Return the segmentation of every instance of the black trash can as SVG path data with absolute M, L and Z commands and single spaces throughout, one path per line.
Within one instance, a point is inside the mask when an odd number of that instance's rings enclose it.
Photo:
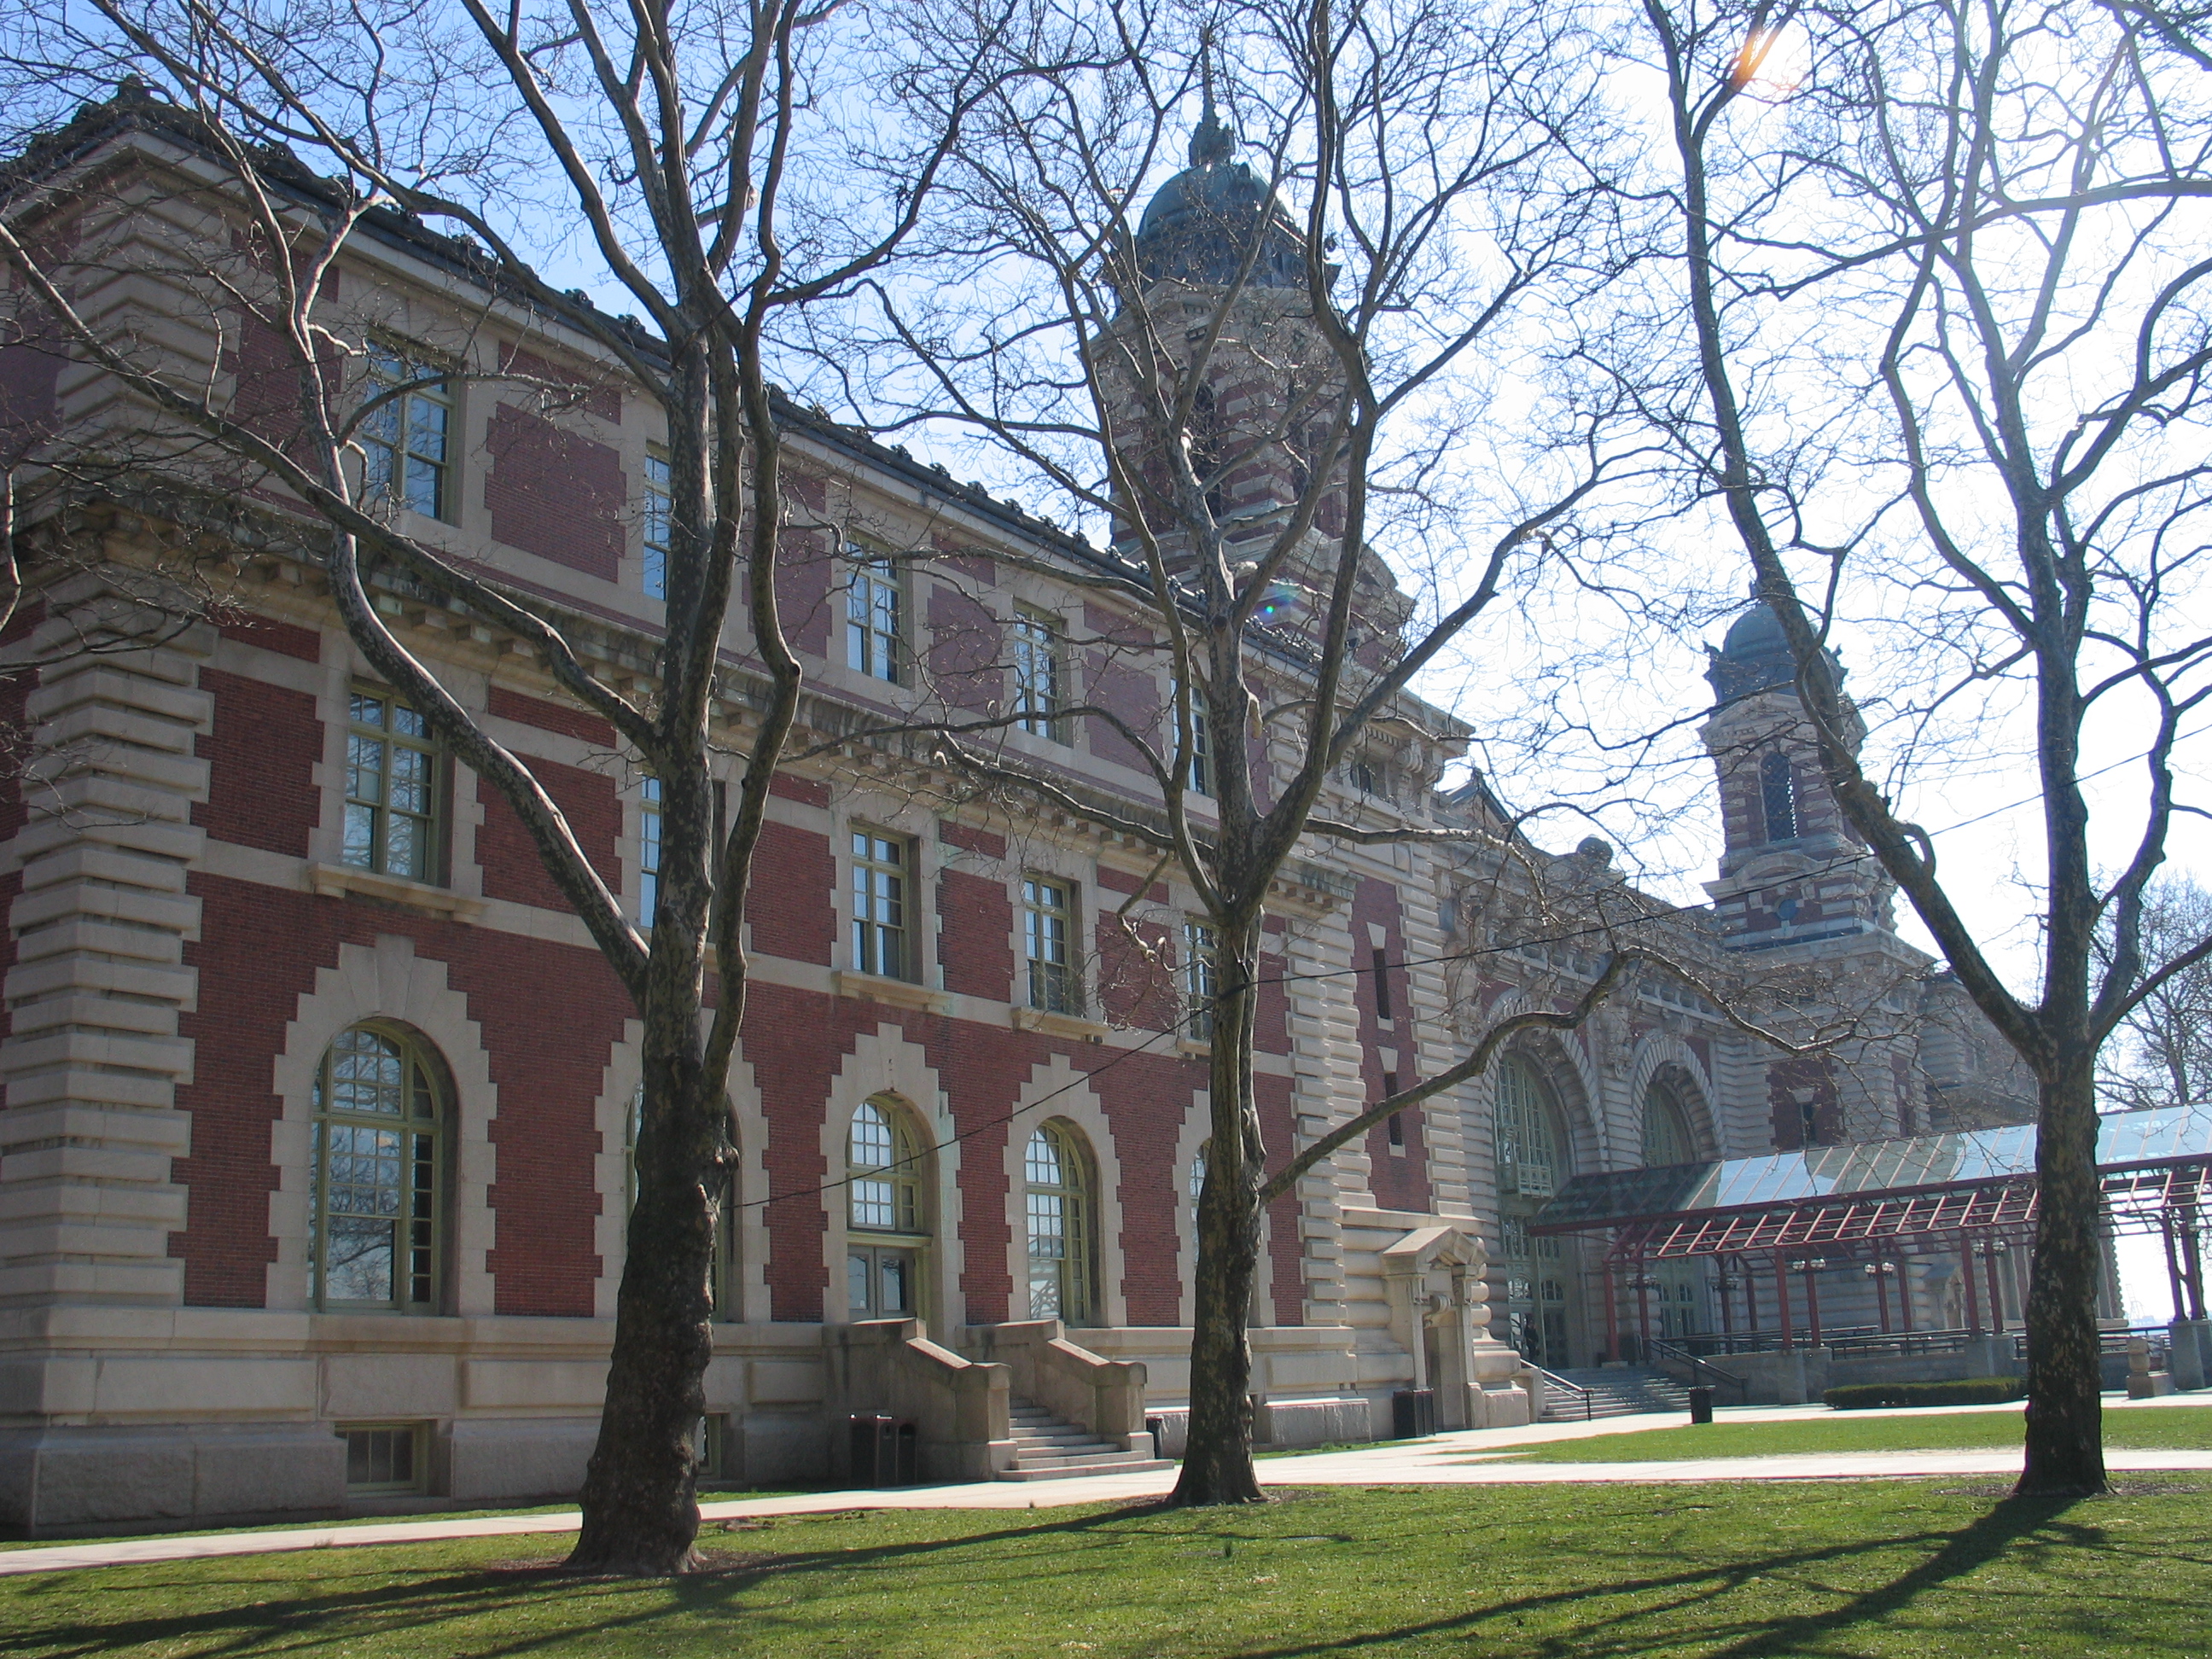
M 1713 1419 L 1713 1404 L 1714 1390 L 1710 1387 L 1693 1387 L 1688 1389 L 1688 1397 L 1691 1422 L 1694 1425 L 1711 1424 Z
M 1394 1438 L 1403 1439 L 1428 1437 L 1435 1432 L 1435 1396 L 1433 1389 L 1401 1389 L 1393 1393 Z
M 898 1420 L 884 1413 L 854 1414 L 848 1420 L 851 1485 L 857 1488 L 878 1488 L 898 1485 Z

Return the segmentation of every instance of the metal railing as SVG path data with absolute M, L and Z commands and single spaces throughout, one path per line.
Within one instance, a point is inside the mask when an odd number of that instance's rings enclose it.
M 1980 1340 L 1989 1334 L 1960 1328 L 1901 1333 L 1875 1334 L 1838 1339 L 1826 1344 L 1837 1357 L 1881 1352 L 1905 1355 L 1961 1352 L 1970 1342 Z
M 1717 1366 L 1672 1342 L 1654 1338 L 1650 1344 L 1650 1354 L 1662 1370 L 1677 1364 L 1688 1373 L 1686 1381 L 1692 1387 L 1730 1388 L 1735 1391 L 1737 1404 L 1747 1404 L 1750 1389 L 1747 1380 Z
M 1543 1368 L 1531 1364 L 1529 1368 L 1535 1372 L 1546 1397 L 1538 1401 L 1534 1415 L 1540 1419 L 1550 1407 L 1549 1394 L 1555 1389 L 1564 1396 L 1570 1406 L 1579 1402 L 1584 1420 L 1594 1420 L 1591 1392 Z

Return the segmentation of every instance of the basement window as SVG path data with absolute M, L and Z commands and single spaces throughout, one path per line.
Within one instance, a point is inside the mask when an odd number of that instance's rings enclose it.
M 338 1437 L 345 1443 L 347 1457 L 346 1483 L 349 1497 L 410 1495 L 425 1491 L 427 1424 L 411 1423 L 342 1424 L 336 1426 Z

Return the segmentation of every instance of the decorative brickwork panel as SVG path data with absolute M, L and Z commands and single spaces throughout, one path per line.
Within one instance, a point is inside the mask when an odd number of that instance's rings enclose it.
M 772 821 L 763 825 L 755 873 L 749 893 L 748 914 L 753 947 L 763 954 L 825 965 L 830 963 L 835 922 L 830 901 L 838 873 L 827 836 Z
M 1132 921 L 1137 937 L 1133 940 L 1109 907 L 1103 907 L 1096 928 L 1097 988 L 1099 1007 L 1104 1017 L 1116 1026 L 1158 1030 L 1171 1028 L 1182 1018 L 1181 998 L 1175 965 L 1181 941 L 1170 939 L 1170 930 L 1156 921 Z
M 219 624 L 224 636 L 258 648 L 271 651 L 311 663 L 320 663 L 322 636 L 318 631 L 266 617 L 252 616 Z
M 499 542 L 608 581 L 617 580 L 623 538 L 622 519 L 628 489 L 617 450 L 504 404 L 494 408 L 485 442 L 491 460 L 484 476 L 484 501 L 491 514 L 491 532 Z
M 1823 1056 L 1796 1056 L 1769 1061 L 1767 1071 L 1774 1146 L 1780 1151 L 1796 1150 L 1808 1145 L 1834 1145 L 1844 1139 L 1842 1109 L 1838 1083 L 1829 1060 Z
M 185 947 L 185 963 L 200 970 L 199 1007 L 179 1019 L 179 1035 L 198 1039 L 194 1082 L 178 1087 L 178 1105 L 192 1113 L 191 1156 L 174 1160 L 175 1179 L 189 1188 L 186 1228 L 171 1235 L 171 1253 L 184 1261 L 186 1302 L 204 1306 L 262 1306 L 275 1244 L 269 1233 L 270 1195 L 279 1186 L 270 1132 L 283 1105 L 271 1091 L 273 1068 L 301 995 L 314 985 L 317 969 L 336 966 L 341 944 L 372 946 L 380 934 L 408 936 L 420 958 L 441 962 L 482 1031 L 499 1109 L 489 1126 L 498 1172 L 490 1189 L 496 1240 L 488 1256 L 499 1314 L 589 1316 L 601 1264 L 594 1246 L 599 1137 L 593 1115 L 609 1055 L 633 1011 L 598 953 L 371 906 L 198 873 L 191 886 L 204 905 L 201 938 Z
M 1182 1212 L 1189 1171 L 1177 1165 L 1177 1148 L 1188 1114 L 1194 1110 L 1194 1092 L 1206 1082 L 1203 1061 L 1145 1052 L 1103 1067 L 1092 1058 L 1091 1082 L 1112 1127 L 1122 1176 L 1122 1251 L 1127 1322 L 1136 1326 L 1174 1326 L 1190 1316 L 1177 1267 L 1177 1244 L 1186 1225 Z
M 1012 942 L 1013 909 L 1006 881 L 948 870 L 939 877 L 938 956 L 947 991 L 1003 1001 L 1011 997 L 1015 966 Z
M 1267 1251 L 1273 1271 L 1272 1300 L 1275 1323 L 1282 1327 L 1304 1324 L 1304 1261 L 1297 1194 L 1293 1191 L 1284 1194 L 1268 1207 Z M 1255 1077 L 1255 1102 L 1273 1161 L 1279 1162 L 1295 1145 L 1292 1109 L 1293 1079 L 1265 1073 Z
M 527 696 L 495 684 L 488 689 L 487 712 L 491 715 L 577 738 L 597 747 L 612 749 L 616 735 L 611 725 L 597 716 L 570 706 Z
M 956 589 L 940 586 L 932 590 L 928 607 L 927 671 L 930 688 L 940 700 L 955 708 L 973 712 L 990 710 L 1002 704 L 1006 696 L 1000 621 L 985 605 Z
M 542 384 L 547 395 L 556 403 L 579 407 L 613 424 L 620 424 L 622 417 L 622 395 L 619 386 L 607 379 L 560 365 L 519 346 L 502 347 L 501 357 L 501 370 Z
M 56 434 L 59 428 L 58 377 L 64 358 L 60 339 L 51 327 L 40 328 L 27 307 L 21 319 L 13 318 L 0 333 L 0 465 L 16 466 Z
M 815 808 L 827 808 L 831 794 L 827 785 L 819 781 L 779 773 L 771 777 L 768 791 L 771 797 L 792 801 Z
M 1410 1002 L 1402 911 L 1397 890 L 1388 882 L 1369 879 L 1359 882 L 1351 911 L 1362 1052 L 1362 1076 L 1366 1103 L 1384 1099 L 1389 1079 L 1376 1048 L 1393 1048 L 1399 1055 L 1396 1081 L 1401 1090 L 1419 1081 L 1417 1042 Z M 1378 1204 L 1386 1208 L 1425 1212 L 1431 1205 L 1422 1111 L 1417 1107 L 1399 1114 L 1400 1146 L 1393 1147 L 1387 1121 L 1369 1131 L 1365 1142 L 1371 1164 L 1370 1186 Z M 1382 973 L 1375 972 L 1371 927 L 1383 929 Z M 1392 1026 L 1383 1026 L 1382 1010 L 1388 1006 Z
M 1006 855 L 1006 842 L 1003 836 L 951 820 L 940 820 L 937 830 L 940 842 L 993 860 L 1003 860 Z
M 320 819 L 321 798 L 313 773 L 323 753 L 324 729 L 313 696 L 211 668 L 201 672 L 201 688 L 216 696 L 213 730 L 197 739 L 196 753 L 210 765 L 209 799 L 193 807 L 193 818 L 212 838 L 296 857 L 307 856 L 312 833 Z
M 551 909 L 569 908 L 520 820 L 494 787 L 478 778 L 476 791 L 484 815 L 475 842 L 486 896 Z M 526 757 L 528 766 L 560 808 L 586 857 L 611 889 L 621 890 L 621 870 L 617 849 L 622 820 L 614 781 L 602 774 Z

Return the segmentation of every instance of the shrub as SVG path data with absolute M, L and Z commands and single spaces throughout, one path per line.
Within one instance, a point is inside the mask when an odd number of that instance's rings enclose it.
M 2024 1378 L 1992 1376 L 1942 1382 L 1908 1382 L 1844 1385 L 1826 1389 L 1821 1398 L 1829 1407 L 1838 1410 L 1990 1404 L 2004 1403 L 2025 1397 L 2026 1389 Z

